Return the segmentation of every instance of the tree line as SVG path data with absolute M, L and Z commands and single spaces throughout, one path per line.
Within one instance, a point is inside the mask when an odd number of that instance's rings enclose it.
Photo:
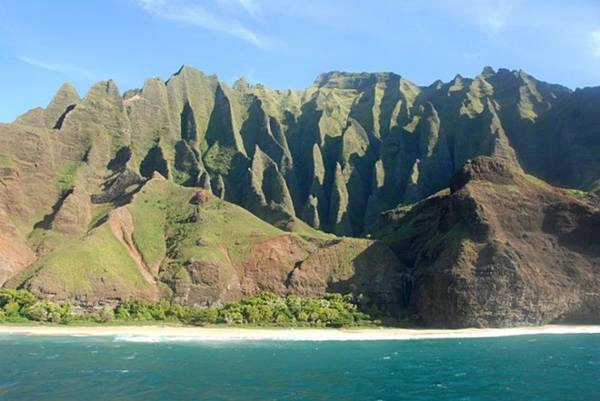
M 378 324 L 372 316 L 359 310 L 356 300 L 352 295 L 329 293 L 320 298 L 305 298 L 293 295 L 282 297 L 266 291 L 220 307 L 190 307 L 163 300 L 156 302 L 126 301 L 114 306 L 106 305 L 95 310 L 76 310 L 68 303 L 58 303 L 47 300 L 40 299 L 27 290 L 2 289 L 0 293 L 0 322 L 8 322 L 15 323 L 29 321 L 67 324 L 81 322 L 110 323 L 108 322 L 123 323 L 166 322 L 200 326 L 217 324 L 240 325 L 296 326 L 305 327 L 337 327 Z

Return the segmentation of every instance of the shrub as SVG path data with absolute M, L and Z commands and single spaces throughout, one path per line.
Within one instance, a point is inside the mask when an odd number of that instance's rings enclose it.
M 13 321 L 25 319 L 28 319 L 26 313 L 34 304 L 38 303 L 38 299 L 33 294 L 26 290 L 17 290 L 5 289 L 0 291 L 0 309 L 3 313 L 3 320 L 8 321 Z M 37 311 L 40 318 L 45 318 L 42 308 Z
M 7 304 L 11 303 L 15 303 L 19 305 L 19 309 L 23 308 L 27 308 L 35 303 L 39 300 L 32 293 L 26 290 L 17 290 L 5 289 L 0 291 L 0 308 L 4 308 Z
M 48 321 L 52 322 L 53 323 L 58 323 L 62 321 L 62 316 L 60 313 L 56 312 L 49 312 L 48 315 Z
M 230 303 L 220 308 L 211 308 L 188 307 L 163 300 L 153 303 L 138 301 L 126 301 L 116 307 L 104 306 L 99 313 L 74 316 L 71 312 L 71 304 L 59 305 L 53 302 L 40 300 L 26 290 L 0 290 L 0 321 L 13 321 L 21 319 L 66 323 L 73 320 L 86 321 L 109 322 L 115 320 L 126 322 L 131 321 L 174 321 L 189 324 L 200 325 L 220 323 L 234 324 L 277 325 L 327 326 L 336 327 L 373 323 L 371 316 L 360 311 L 351 295 L 327 294 L 320 298 L 303 298 L 291 295 L 283 297 L 265 291 L 237 302 Z M 359 297 L 359 302 L 364 301 L 364 297 Z
M 55 303 L 48 301 L 39 301 L 32 305 L 21 309 L 21 315 L 30 320 L 45 322 L 43 321 L 62 322 L 63 319 L 68 320 L 67 316 L 71 315 L 70 306 L 68 304 L 61 306 Z
M 220 323 L 235 324 L 239 324 L 244 323 L 244 317 L 238 304 L 229 304 L 219 311 L 218 318 L 218 322 Z
M 61 309 L 61 313 L 60 311 L 61 316 L 60 323 L 67 324 L 73 320 L 74 318 L 71 305 L 70 303 L 65 303 L 60 307 Z
M 39 321 L 48 321 L 48 312 L 43 302 L 37 302 L 37 303 L 29 307 L 24 311 L 24 315 L 30 320 Z
M 114 320 L 115 316 L 114 309 L 109 306 L 104 306 L 100 311 L 98 315 L 98 320 L 101 322 L 109 322 Z
M 118 306 L 115 310 L 115 315 L 116 319 L 126 321 L 131 319 L 131 316 L 129 312 L 128 305 L 124 303 Z
M 219 311 L 215 308 L 193 308 L 190 312 L 188 318 L 185 322 L 197 325 L 214 324 L 218 322 L 219 316 Z
M 20 316 L 20 306 L 17 302 L 11 301 L 4 305 L 3 309 L 8 319 L 21 317 Z

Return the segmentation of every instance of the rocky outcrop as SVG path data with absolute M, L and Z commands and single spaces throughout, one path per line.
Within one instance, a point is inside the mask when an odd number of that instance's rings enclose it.
M 113 201 L 122 196 L 127 194 L 131 187 L 136 188 L 143 183 L 142 177 L 134 171 L 127 169 L 118 173 L 106 180 L 101 193 L 96 194 L 92 194 L 90 198 L 93 203 L 104 203 Z M 149 170 L 148 177 L 151 177 L 155 172 L 160 173 L 159 170 Z
M 74 188 L 66 197 L 52 219 L 51 224 L 52 229 L 68 235 L 80 236 L 85 234 L 88 230 L 90 222 L 92 217 L 91 212 L 91 208 L 90 195 L 80 188 Z
M 452 327 L 477 327 L 545 324 L 553 322 L 600 322 L 600 208 L 585 199 L 573 197 L 566 191 L 552 187 L 540 180 L 524 174 L 505 159 L 480 157 L 466 163 L 452 180 L 450 191 L 435 195 L 409 208 L 392 210 L 383 215 L 378 236 L 391 246 L 407 265 L 403 295 L 407 316 L 429 326 Z
M 335 241 L 323 247 L 295 265 L 295 268 L 289 273 L 288 282 L 289 292 L 303 296 L 317 297 L 328 291 L 368 296 L 372 302 L 382 310 L 393 316 L 397 315 L 400 307 L 401 279 L 404 267 L 388 246 L 380 242 L 375 242 L 367 240 L 356 240 L 351 242 L 345 241 Z
M 402 264 L 385 244 L 368 240 L 356 240 L 352 239 L 310 243 L 290 234 L 281 234 L 274 237 L 253 243 L 249 248 L 249 253 L 240 258 L 231 258 L 227 248 L 220 249 L 224 257 L 219 260 L 194 259 L 184 263 L 184 268 L 189 276 L 184 280 L 177 280 L 170 283 L 175 301 L 188 304 L 204 306 L 219 305 L 262 291 L 269 291 L 279 295 L 293 294 L 308 297 L 318 297 L 328 292 L 351 293 L 364 298 L 369 307 L 375 305 L 384 311 L 396 316 L 399 312 L 400 274 L 403 268 Z

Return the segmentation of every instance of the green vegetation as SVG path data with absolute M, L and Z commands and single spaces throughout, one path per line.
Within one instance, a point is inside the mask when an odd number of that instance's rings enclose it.
M 72 315 L 71 308 L 69 304 L 60 305 L 46 300 L 40 300 L 27 290 L 0 290 L 0 322 L 11 322 L 38 321 L 58 323 L 67 323 Z
M 54 251 L 43 257 L 9 282 L 11 287 L 17 287 L 34 274 L 41 282 L 54 284 L 56 290 L 49 291 L 63 291 L 72 294 L 81 294 L 105 283 L 109 283 L 119 290 L 128 293 L 138 290 L 142 291 L 149 287 L 136 265 L 121 242 L 114 236 L 106 224 L 92 231 L 85 239 L 75 239 L 53 233 L 45 233 L 44 238 L 56 247 Z
M 238 303 L 229 304 L 218 310 L 217 323 L 260 324 L 314 326 L 321 327 L 362 325 L 372 323 L 371 317 L 359 311 L 351 295 L 327 294 L 322 298 L 318 299 L 310 298 L 303 298 L 290 295 L 282 298 L 268 292 L 262 292 L 255 296 L 245 299 Z
M 403 213 L 397 217 L 397 221 L 393 224 L 389 224 L 379 232 L 375 234 L 375 237 L 380 239 L 389 244 L 415 237 L 424 235 L 429 232 L 435 232 L 437 208 L 433 207 L 426 208 L 421 204 L 405 205 L 397 210 Z M 440 195 L 441 198 L 446 195 Z
M 236 261 L 247 257 L 248 247 L 252 244 L 268 238 L 280 235 L 282 231 L 264 222 L 242 208 L 216 198 L 210 199 L 200 208 L 190 202 L 195 190 L 185 189 L 165 180 L 156 180 L 148 183 L 137 195 L 129 207 L 133 216 L 134 226 L 133 238 L 146 263 L 152 265 L 167 255 L 173 264 L 180 264 L 189 260 L 205 260 L 217 262 Z
M 337 237 L 333 234 L 327 233 L 323 231 L 318 230 L 312 227 L 303 221 L 299 219 L 295 219 L 288 223 L 285 230 L 296 234 L 302 238 L 308 241 L 315 240 L 321 240 L 325 241 L 330 240 L 335 240 Z
M 322 298 L 304 298 L 290 295 L 283 298 L 269 292 L 262 292 L 254 296 L 217 308 L 188 307 L 162 300 L 155 303 L 146 303 L 139 301 L 126 301 L 115 307 L 106 306 L 92 312 L 73 312 L 73 308 L 67 303 L 60 305 L 50 301 L 40 300 L 27 290 L 0 290 L 0 322 L 19 322 L 32 321 L 58 323 L 94 322 L 101 323 L 114 322 L 118 323 L 139 322 L 167 322 L 197 325 L 209 325 L 214 324 L 319 327 L 334 327 L 367 325 L 375 323 L 369 315 L 359 311 L 351 295 L 327 294 Z
M 572 196 L 578 198 L 586 196 L 588 192 L 584 190 L 573 188 L 560 188 L 562 189 L 567 193 Z M 524 174 L 524 177 L 531 183 L 540 186 L 545 187 L 549 187 L 549 184 L 544 181 L 543 180 L 532 175 L 526 174 Z
M 529 174 L 523 174 L 523 176 L 526 180 L 535 185 L 543 187 L 548 187 L 548 183 L 541 179 Z
M 231 167 L 233 158 L 235 153 L 234 149 L 227 147 L 220 147 L 218 143 L 216 143 L 207 150 L 204 156 L 204 162 L 206 165 L 208 167 L 219 174 L 226 175 Z
M 166 250 L 164 237 L 165 215 L 165 210 L 167 206 L 166 199 L 174 195 L 170 193 L 165 193 L 161 191 L 151 191 L 144 188 L 137 196 L 135 200 L 129 208 L 133 218 L 135 229 L 133 233 L 133 239 L 143 258 L 144 262 L 148 265 L 152 265 L 157 261 L 164 257 Z M 152 215 L 152 219 L 147 217 Z
M 587 192 L 582 190 L 568 188 L 564 190 L 571 195 L 577 198 L 583 197 L 587 195 Z
M 2 154 L 0 154 L 0 167 L 8 167 L 12 166 L 13 162 L 11 158 L 9 156 Z
M 64 163 L 58 170 L 56 178 L 56 185 L 58 189 L 62 192 L 70 190 L 74 187 L 76 177 L 78 169 L 84 164 L 80 161 L 76 161 L 70 160 Z
M 80 289 L 90 285 L 99 277 L 104 277 L 104 280 L 121 284 L 125 287 L 133 285 L 142 286 L 147 285 L 137 267 L 131 259 L 123 246 L 112 234 L 108 226 L 102 226 L 83 241 L 73 246 L 66 247 L 59 252 L 52 253 L 44 262 L 45 270 L 54 276 L 54 280 L 61 283 L 75 293 Z

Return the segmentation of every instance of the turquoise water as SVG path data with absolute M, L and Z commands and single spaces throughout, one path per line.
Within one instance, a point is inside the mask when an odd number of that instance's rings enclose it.
M 524 400 L 589 401 L 600 400 L 600 335 L 548 335 L 456 340 L 325 342 L 170 342 L 140 343 L 117 337 L 30 337 L 22 335 L 0 335 L 0 400 L 86 400 L 181 400 L 311 400 L 409 400 L 413 401 L 430 400 Z

